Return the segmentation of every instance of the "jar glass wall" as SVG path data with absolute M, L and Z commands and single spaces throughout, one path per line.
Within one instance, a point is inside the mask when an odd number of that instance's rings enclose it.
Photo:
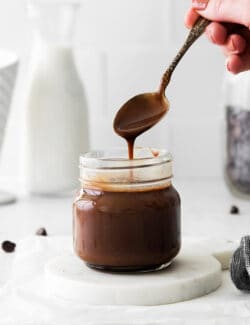
M 73 220 L 74 248 L 77 255 L 90 266 L 95 268 L 114 271 L 143 271 L 159 269 L 169 265 L 180 249 L 180 198 L 172 183 L 172 160 L 170 155 L 164 151 L 145 149 L 135 149 L 135 160 L 127 160 L 127 150 L 122 150 L 106 152 L 91 152 L 80 158 L 81 183 L 82 187 L 74 201 L 73 210 Z

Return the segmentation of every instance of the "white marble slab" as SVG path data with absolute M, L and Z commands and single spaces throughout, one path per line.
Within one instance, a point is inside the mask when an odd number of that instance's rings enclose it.
M 79 259 L 73 255 L 63 256 L 58 257 L 46 264 L 45 268 L 46 278 L 46 283 L 49 293 L 53 297 L 61 298 L 74 302 L 93 305 L 146 305 L 151 306 L 167 304 L 188 300 L 205 295 L 217 289 L 221 283 L 221 265 L 216 259 L 208 255 L 204 256 L 186 253 L 182 253 L 176 259 L 171 266 L 162 271 L 136 274 L 119 274 L 96 271 L 89 268 Z
M 223 272 L 223 278 L 222 285 L 215 291 L 207 295 L 192 300 L 165 305 L 153 306 L 133 306 L 115 305 L 111 306 L 101 305 L 87 305 L 80 301 L 59 298 L 49 295 L 44 274 L 44 266 L 59 256 L 69 256 L 73 254 L 71 237 L 56 237 L 50 236 L 46 237 L 34 236 L 17 243 L 16 253 L 10 255 L 0 254 L 0 260 L 6 267 L 0 269 L 0 277 L 4 282 L 0 283 L 0 298 L 1 302 L 0 313 L 0 324 L 6 325 L 21 324 L 31 324 L 90 325 L 145 325 L 204 324 L 221 324 L 229 325 L 250 323 L 249 295 L 242 293 L 235 288 L 231 280 L 228 272 Z M 198 246 L 202 246 L 199 238 L 198 245 L 195 239 L 189 241 L 189 245 L 184 238 L 183 243 L 183 248 L 193 252 Z M 7 266 L 7 257 L 9 257 Z

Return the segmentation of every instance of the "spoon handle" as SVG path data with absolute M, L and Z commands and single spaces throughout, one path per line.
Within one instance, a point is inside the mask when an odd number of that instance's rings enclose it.
M 190 31 L 188 36 L 184 44 L 177 54 L 173 61 L 172 62 L 169 67 L 163 75 L 159 91 L 162 94 L 164 94 L 166 88 L 171 78 L 171 76 L 176 67 L 181 59 L 193 43 L 202 35 L 206 28 L 210 23 L 210 21 L 200 16 Z

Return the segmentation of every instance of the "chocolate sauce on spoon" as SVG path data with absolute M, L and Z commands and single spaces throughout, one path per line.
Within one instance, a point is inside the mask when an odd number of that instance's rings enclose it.
M 129 159 L 133 159 L 134 155 L 134 144 L 137 137 L 157 124 L 169 110 L 169 102 L 165 95 L 165 91 L 170 81 L 172 74 L 180 60 L 193 43 L 201 36 L 210 22 L 206 18 L 199 17 L 192 29 L 191 29 L 187 38 L 184 44 L 164 74 L 158 91 L 156 92 L 146 93 L 135 96 L 128 101 L 120 108 L 115 117 L 113 125 L 115 132 L 126 140 L 128 144 Z
M 133 151 L 135 139 L 141 134 L 149 129 L 158 122 L 165 114 L 169 108 L 169 104 L 165 96 L 159 93 L 148 93 L 136 96 L 128 101 L 119 111 L 116 116 L 114 122 L 114 127 L 116 132 L 127 141 L 128 145 L 129 159 L 133 159 Z

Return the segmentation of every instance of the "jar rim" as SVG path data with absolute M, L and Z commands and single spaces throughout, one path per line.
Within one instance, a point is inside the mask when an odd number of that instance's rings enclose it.
M 80 156 L 80 168 L 85 168 L 108 169 L 118 169 L 137 168 L 156 165 L 164 163 L 172 162 L 172 156 L 167 150 L 147 147 L 136 147 L 134 150 L 134 160 L 129 160 L 128 155 L 127 148 L 118 148 L 103 150 L 96 150 L 90 151 Z
M 91 151 L 80 157 L 80 180 L 82 184 L 82 188 L 99 189 L 111 191 L 142 191 L 165 188 L 171 185 L 172 173 L 172 157 L 170 153 L 165 150 L 137 147 L 135 150 L 135 160 L 129 160 L 127 148 L 118 148 L 109 150 Z

